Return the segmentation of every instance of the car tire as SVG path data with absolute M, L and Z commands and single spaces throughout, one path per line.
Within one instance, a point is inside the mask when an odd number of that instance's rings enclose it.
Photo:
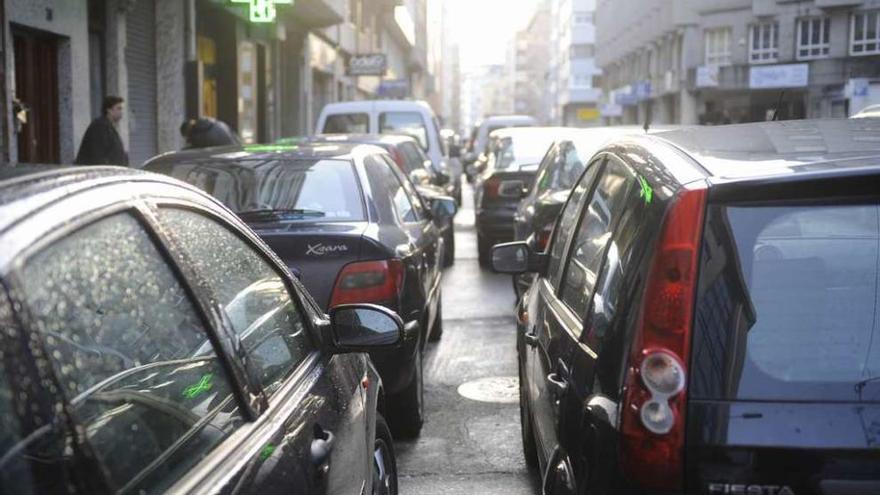
M 428 342 L 436 342 L 440 340 L 442 336 L 443 332 L 442 313 L 442 293 L 438 298 L 437 309 L 437 313 L 429 335 Z
M 519 367 L 519 404 L 521 428 L 521 434 L 524 459 L 527 466 L 530 470 L 537 471 L 539 466 L 538 462 L 536 441 L 535 440 L 527 394 L 525 387 L 522 366 L 520 363 Z
M 419 436 L 424 420 L 424 389 L 422 355 L 421 344 L 417 345 L 413 378 L 410 384 L 403 390 L 391 398 L 388 403 L 391 414 L 391 427 L 396 438 L 403 439 L 412 439 Z
M 450 267 L 454 264 L 455 260 L 455 238 L 454 231 L 451 227 L 445 239 L 446 248 L 444 254 L 443 264 L 444 268 Z
M 494 244 L 492 240 L 488 238 L 478 234 L 477 240 L 478 244 L 478 255 L 479 265 L 484 268 L 491 268 L 491 251 Z
M 392 435 L 387 423 L 383 417 L 377 413 L 376 418 L 376 429 L 373 454 L 373 476 L 372 495 L 398 495 L 398 475 Z

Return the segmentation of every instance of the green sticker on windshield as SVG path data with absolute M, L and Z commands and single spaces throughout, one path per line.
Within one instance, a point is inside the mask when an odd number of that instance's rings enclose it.
M 271 457 L 274 452 L 276 448 L 273 444 L 268 444 L 264 446 L 264 447 L 261 451 L 259 457 L 262 462 L 270 457 Z
M 207 373 L 201 377 L 201 379 L 196 383 L 188 387 L 183 391 L 183 395 L 185 398 L 192 399 L 197 397 L 202 394 L 211 390 L 213 386 L 212 382 L 213 374 L 211 373 Z
M 653 199 L 653 190 L 649 183 L 643 177 L 639 176 L 638 178 L 640 185 L 640 197 L 644 199 L 646 205 L 650 204 Z

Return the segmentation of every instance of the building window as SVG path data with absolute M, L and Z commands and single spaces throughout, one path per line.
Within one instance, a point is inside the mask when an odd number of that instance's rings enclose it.
M 705 61 L 706 65 L 714 66 L 729 65 L 731 62 L 731 29 L 730 27 L 705 30 Z
M 573 76 L 572 83 L 572 88 L 591 88 L 592 77 L 588 75 L 577 74 Z
M 589 12 L 575 12 L 573 18 L 574 16 L 574 25 L 587 25 L 593 23 L 593 13 Z
M 750 47 L 749 56 L 752 63 L 776 62 L 778 58 L 778 39 L 779 25 L 775 22 L 770 22 L 752 25 L 750 31 Z
M 876 54 L 880 53 L 880 11 L 873 11 L 856 13 L 852 15 L 852 26 L 851 55 L 861 55 Z
M 570 51 L 570 59 L 575 59 L 594 58 L 594 44 L 572 44 Z
M 831 21 L 830 17 L 818 17 L 814 18 L 807 18 L 798 20 L 797 49 L 797 60 L 803 60 L 828 57 L 830 50 L 830 25 Z

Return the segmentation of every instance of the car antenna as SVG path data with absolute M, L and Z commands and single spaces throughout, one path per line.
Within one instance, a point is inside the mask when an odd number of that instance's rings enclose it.
M 784 101 L 785 91 L 786 90 L 782 90 L 779 97 L 772 119 L 772 121 L 777 121 L 778 117 L 779 109 Z

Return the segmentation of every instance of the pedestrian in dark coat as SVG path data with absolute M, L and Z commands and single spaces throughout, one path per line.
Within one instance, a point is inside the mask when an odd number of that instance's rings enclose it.
M 75 163 L 81 165 L 111 165 L 128 166 L 128 157 L 116 127 L 123 115 L 124 107 L 122 98 L 115 96 L 109 96 L 104 99 L 102 107 L 103 115 L 92 122 L 84 135 Z

